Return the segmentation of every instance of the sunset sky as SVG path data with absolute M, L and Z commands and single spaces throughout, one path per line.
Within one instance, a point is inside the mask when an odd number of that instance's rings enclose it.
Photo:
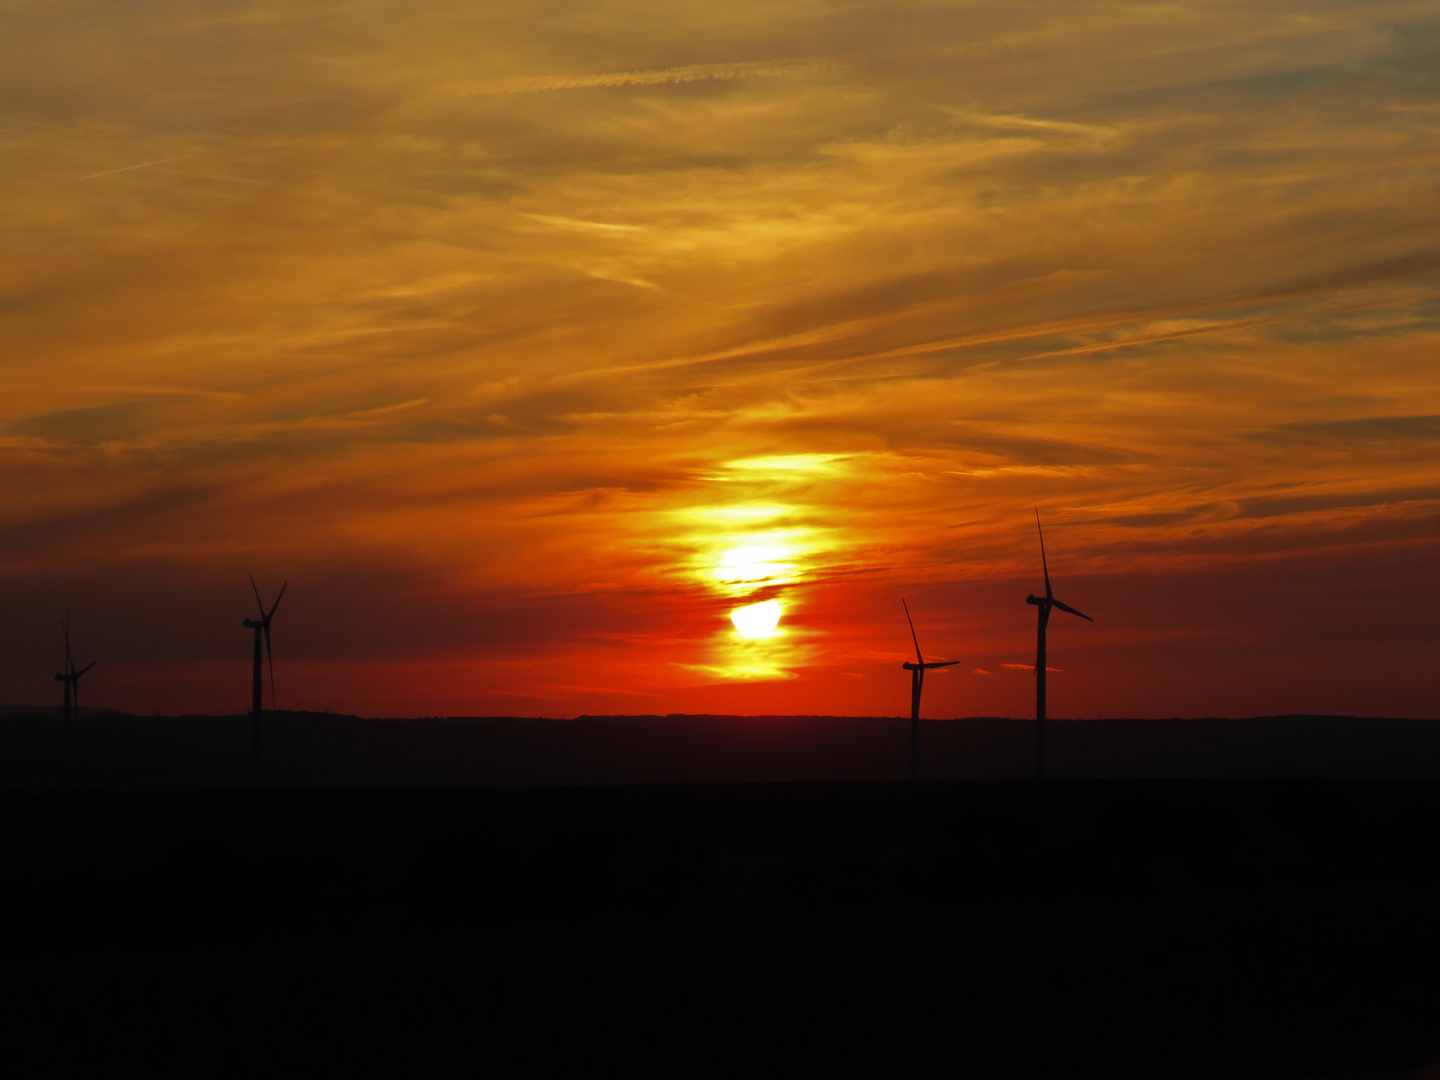
M 71 610 L 84 703 L 142 712 L 241 712 L 249 706 L 251 571 L 268 599 L 290 582 L 274 624 L 278 705 L 381 715 L 726 712 L 897 715 L 908 711 L 906 597 L 928 658 L 961 661 L 925 683 L 925 716 L 1025 715 L 1032 710 L 1039 507 L 1057 596 L 1096 619 L 1051 619 L 1052 716 L 1440 715 L 1440 2 L 688 2 L 4 2 L 0 4 L 0 486 L 0 703 L 59 703 L 60 615 Z M 773 637 L 742 638 L 730 612 L 773 599 L 781 610 Z

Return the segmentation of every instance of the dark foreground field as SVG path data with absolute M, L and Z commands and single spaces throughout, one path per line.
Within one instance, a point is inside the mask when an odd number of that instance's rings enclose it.
M 740 1076 L 822 1072 L 867 1075 L 1238 1077 L 1417 1074 L 1440 1050 L 1440 784 L 1430 780 L 1024 780 L 478 789 L 108 792 L 0 795 L 0 888 L 7 918 L 2 1013 L 9 1075 L 90 1074 L 122 1060 L 152 1072 L 200 1075 L 627 1073 Z
M 802 716 L 584 716 L 572 719 L 502 717 L 387 719 L 300 712 L 265 713 L 262 729 L 262 779 L 267 786 L 296 788 L 523 786 L 893 780 L 909 777 L 909 718 Z M 1048 739 L 1052 774 L 1077 778 L 1275 777 L 1440 777 L 1440 720 L 1329 716 L 1274 716 L 1243 719 L 1159 719 L 1051 720 Z M 72 786 L 85 789 L 226 789 L 252 783 L 252 722 L 249 716 L 130 716 L 116 713 L 85 716 L 71 727 L 69 766 Z M 975 717 L 922 722 L 921 774 L 926 779 L 1000 778 L 1031 775 L 1034 767 L 1034 721 L 1024 719 Z M 45 790 L 63 784 L 64 743 L 57 710 L 0 707 L 0 789 Z

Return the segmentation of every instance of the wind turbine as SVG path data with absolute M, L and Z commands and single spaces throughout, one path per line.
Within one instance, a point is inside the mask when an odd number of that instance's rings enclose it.
M 949 667 L 960 661 L 924 662 L 906 600 L 902 596 L 902 601 L 915 647 L 917 659 L 916 663 L 905 662 L 901 667 L 912 672 L 911 717 L 911 754 L 910 775 L 911 781 L 918 780 L 919 726 L 919 715 L 924 673 L 927 669 Z
M 261 718 L 263 710 L 263 689 L 261 640 L 263 634 L 266 657 L 269 661 L 272 697 L 272 710 L 276 708 L 273 668 L 273 654 L 271 650 L 270 624 L 282 598 L 288 581 L 284 583 L 273 605 L 266 610 L 252 575 L 248 574 L 261 616 L 259 620 L 244 619 L 242 625 L 254 631 L 252 690 L 252 763 L 255 783 L 258 787 L 261 732 Z
M 1045 584 L 1045 596 L 1040 598 L 1030 595 L 1026 599 L 1026 603 L 1037 607 L 1038 622 L 1037 657 L 1035 666 L 1037 699 L 1036 710 L 1036 776 L 1043 776 L 1045 761 L 1046 677 L 1046 630 L 1052 607 L 1093 622 L 1092 618 L 1054 598 L 1049 577 L 1041 527 L 1037 508 L 1035 512 L 1040 541 Z
M 63 712 L 63 788 L 68 790 L 70 783 L 70 751 L 72 714 L 78 715 L 78 683 L 80 678 L 95 666 L 95 660 L 83 669 L 76 670 L 70 643 L 70 620 L 68 610 L 62 620 L 65 644 L 64 671 L 55 675 L 55 680 L 64 683 Z

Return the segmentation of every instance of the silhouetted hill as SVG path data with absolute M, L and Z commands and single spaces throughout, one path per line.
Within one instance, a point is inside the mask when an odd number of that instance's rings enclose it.
M 899 718 L 796 716 L 745 717 L 708 715 L 376 719 L 324 713 L 280 712 L 265 715 L 262 760 L 266 785 L 285 787 L 433 787 L 884 780 L 904 778 L 908 765 L 908 720 Z M 1053 775 L 1092 778 L 1440 776 L 1440 721 L 1328 716 L 1279 716 L 1258 718 L 1059 720 L 1050 722 L 1050 770 Z M 220 788 L 250 785 L 251 719 L 247 716 L 153 717 L 87 714 L 73 725 L 74 786 L 94 789 Z M 984 717 L 925 721 L 922 728 L 922 776 L 929 779 L 996 778 L 1027 775 L 1033 770 L 1033 721 Z M 61 728 L 52 717 L 12 716 L 0 720 L 0 788 L 38 790 L 58 784 Z
M 18 718 L 45 718 L 60 720 L 63 716 L 63 710 L 61 706 L 0 705 L 0 720 Z M 119 717 L 128 715 L 119 710 L 86 706 L 82 706 L 78 711 L 80 717 Z

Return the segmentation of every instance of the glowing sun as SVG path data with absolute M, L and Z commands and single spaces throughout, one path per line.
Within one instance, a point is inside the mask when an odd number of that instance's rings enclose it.
M 777 624 L 781 614 L 781 606 L 778 600 L 770 600 L 736 609 L 729 615 L 737 631 L 743 638 L 763 638 L 775 635 Z

